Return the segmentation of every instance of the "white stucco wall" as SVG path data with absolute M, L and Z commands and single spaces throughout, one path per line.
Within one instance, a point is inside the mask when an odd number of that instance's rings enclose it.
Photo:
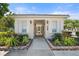
M 52 32 L 52 28 L 53 28 L 53 22 L 56 22 L 57 28 L 56 29 L 58 30 L 56 31 L 58 33 L 62 32 L 63 29 L 64 29 L 64 20 L 65 18 L 61 16 L 61 17 L 50 17 L 49 15 L 48 17 L 44 17 L 44 16 L 38 16 L 38 17 L 37 16 L 29 16 L 28 18 L 27 16 L 18 16 L 19 17 L 15 16 L 15 32 L 19 34 L 22 34 L 22 30 L 23 28 L 26 28 L 26 30 L 27 32 L 26 32 L 29 35 L 30 38 L 34 38 L 34 20 L 45 20 L 45 27 L 44 27 L 45 34 L 44 34 L 45 38 L 50 38 L 51 35 L 54 34 L 54 32 Z M 47 24 L 47 21 L 48 21 L 48 24 Z M 47 27 L 49 27 L 47 28 Z M 31 23 L 30 22 L 31 22 Z M 55 26 L 55 25 L 54 25 Z M 24 27 L 23 27 L 24 26 Z M 47 30 L 48 29 L 48 30 Z
M 45 26 L 47 28 L 47 25 L 48 25 L 48 30 L 46 29 L 45 31 L 46 31 L 45 37 L 47 38 L 51 38 L 49 37 L 55 33 L 61 33 L 64 28 L 64 19 L 62 18 L 48 18 L 50 19 L 46 19 L 48 20 L 48 24 L 47 24 Z M 56 32 L 52 32 L 52 29 L 55 28 L 56 26 Z M 55 22 L 56 24 L 52 24 Z M 54 27 L 52 26 L 54 25 Z

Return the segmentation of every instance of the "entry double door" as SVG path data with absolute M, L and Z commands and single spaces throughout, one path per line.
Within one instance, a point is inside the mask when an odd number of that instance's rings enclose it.
M 36 31 L 35 29 L 35 35 L 38 36 L 43 36 L 44 31 L 44 27 L 43 24 L 36 24 L 35 27 Z

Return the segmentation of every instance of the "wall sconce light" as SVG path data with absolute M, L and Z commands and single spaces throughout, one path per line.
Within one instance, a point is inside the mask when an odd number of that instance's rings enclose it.
M 47 23 L 48 25 L 48 21 L 47 19 Z
M 30 24 L 32 24 L 32 21 L 30 19 Z

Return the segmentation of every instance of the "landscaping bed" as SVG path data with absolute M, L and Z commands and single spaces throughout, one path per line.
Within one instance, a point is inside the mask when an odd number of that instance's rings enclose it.
M 48 44 L 51 50 L 79 50 L 79 46 L 56 46 L 52 45 L 52 44 L 47 38 L 46 41 Z
M 55 35 L 53 35 L 51 39 L 46 39 L 46 40 L 48 44 L 52 50 L 79 50 L 79 38 L 74 38 L 70 36 L 70 34 L 63 33 L 65 34 L 61 33 L 55 33 Z
M 6 50 L 19 49 L 23 49 L 27 48 L 28 50 L 28 48 L 32 42 L 32 39 L 29 39 L 29 36 L 26 34 L 16 34 L 12 32 L 0 32 L 0 50 Z

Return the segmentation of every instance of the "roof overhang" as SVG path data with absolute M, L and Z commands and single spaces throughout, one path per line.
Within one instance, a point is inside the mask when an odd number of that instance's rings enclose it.
M 28 17 L 26 18 L 31 17 L 29 18 L 34 17 L 61 17 L 68 18 L 70 16 L 68 15 L 62 14 L 64 15 L 60 14 L 16 14 L 12 17 L 18 18 L 16 17 Z

